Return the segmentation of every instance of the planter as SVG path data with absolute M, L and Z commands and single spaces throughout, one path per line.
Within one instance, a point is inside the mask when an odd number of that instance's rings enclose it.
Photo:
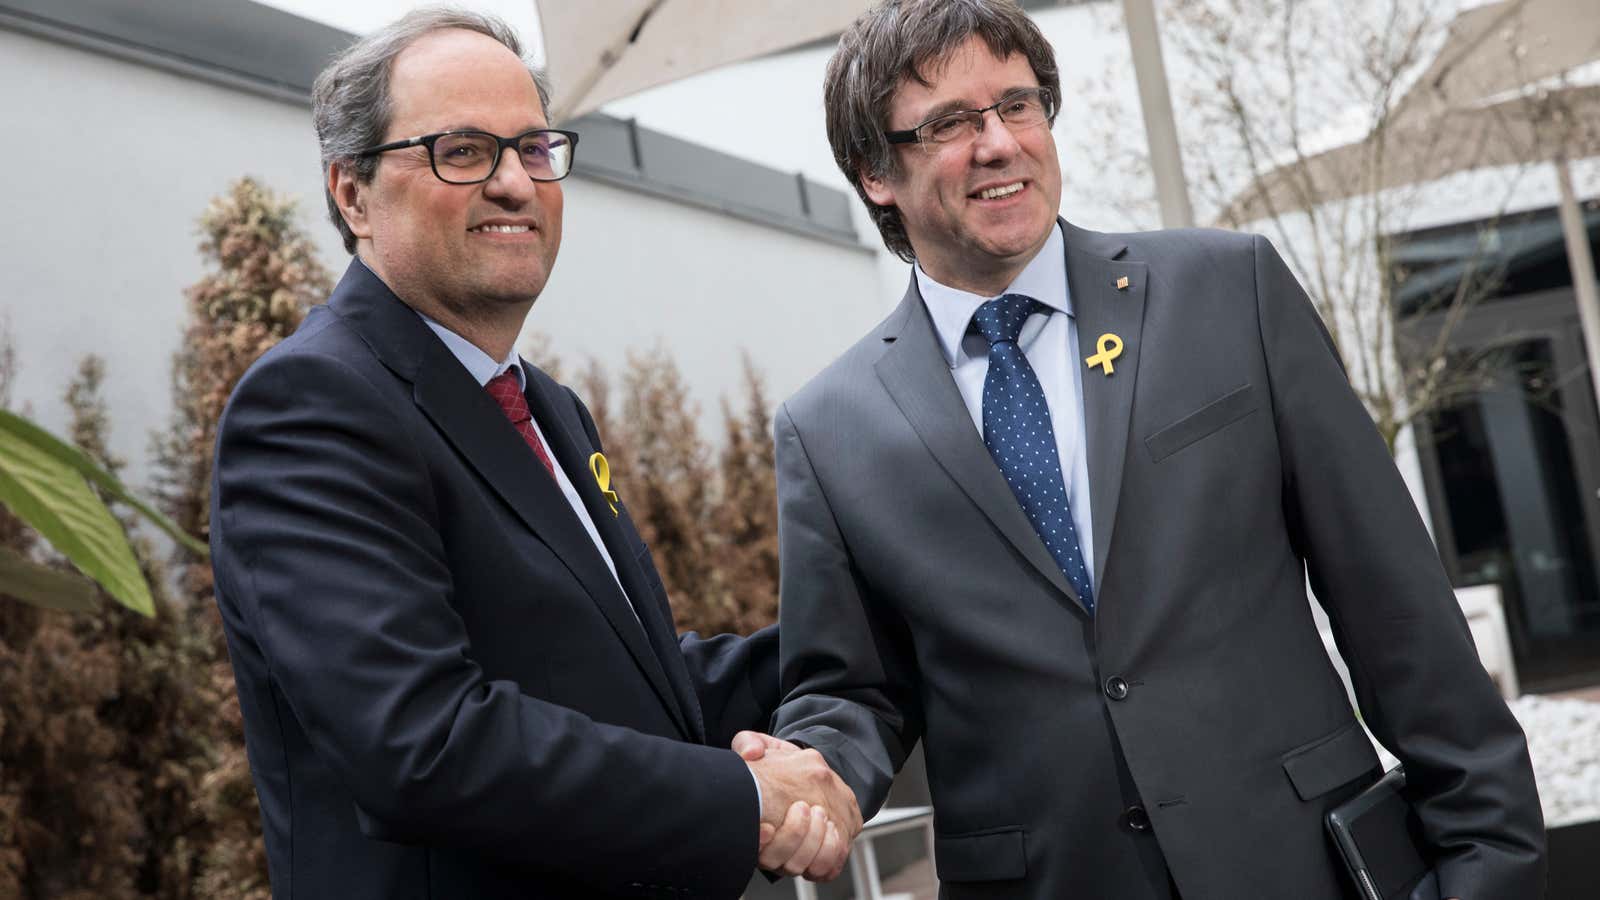
M 1600 895 L 1600 820 L 1552 828 L 1547 831 L 1549 851 L 1549 876 L 1546 900 L 1593 900 Z

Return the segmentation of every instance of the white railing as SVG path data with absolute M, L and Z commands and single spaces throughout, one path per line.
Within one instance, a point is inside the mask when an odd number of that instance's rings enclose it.
M 924 830 L 931 870 L 934 848 L 933 807 L 916 807 L 885 808 L 867 822 L 854 842 L 849 862 L 855 900 L 884 900 L 874 844 L 875 840 L 886 835 L 917 829 Z M 802 879 L 794 879 L 797 900 L 817 900 L 816 885 Z

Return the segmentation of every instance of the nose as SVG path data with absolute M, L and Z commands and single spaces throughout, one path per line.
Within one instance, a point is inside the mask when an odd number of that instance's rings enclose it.
M 483 186 L 485 197 L 505 206 L 513 208 L 521 207 L 532 201 L 536 194 L 536 185 L 529 176 L 514 148 L 502 148 L 500 161 L 491 177 Z
M 974 160 L 980 165 L 988 165 L 1009 160 L 1019 152 L 1020 146 L 1010 127 L 1000 119 L 997 110 L 984 111 L 981 127 L 973 142 Z

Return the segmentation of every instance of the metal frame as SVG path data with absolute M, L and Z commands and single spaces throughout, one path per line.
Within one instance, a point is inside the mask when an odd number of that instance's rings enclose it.
M 934 858 L 935 837 L 932 806 L 883 809 L 867 823 L 853 845 L 849 863 L 853 888 L 853 895 L 856 900 L 883 900 L 882 884 L 873 843 L 877 838 L 917 829 L 924 830 L 930 864 Z M 817 900 L 817 892 L 814 883 L 798 878 L 794 881 L 797 900 Z

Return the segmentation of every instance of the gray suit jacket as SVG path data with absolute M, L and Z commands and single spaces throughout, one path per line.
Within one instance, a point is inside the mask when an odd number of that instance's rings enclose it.
M 1062 223 L 1083 359 L 1106 332 L 1125 342 L 1112 374 L 1088 371 L 1084 394 L 1099 614 L 1088 616 L 1007 487 L 963 405 L 914 284 L 889 318 L 788 401 L 776 417 L 782 584 L 782 705 L 775 729 L 820 749 L 873 812 L 916 739 L 923 739 L 937 819 L 936 862 L 945 897 L 1168 897 L 1174 884 L 1186 900 L 1349 897 L 1323 829 L 1323 812 L 1374 779 L 1378 763 L 1314 628 L 1305 590 L 1307 573 L 1349 664 L 1366 724 L 1405 762 L 1446 896 L 1500 900 L 1538 897 L 1543 883 L 1543 828 L 1524 737 L 1483 671 L 1437 555 L 1388 452 L 1351 389 L 1316 311 L 1267 241 L 1213 230 L 1105 236 Z

